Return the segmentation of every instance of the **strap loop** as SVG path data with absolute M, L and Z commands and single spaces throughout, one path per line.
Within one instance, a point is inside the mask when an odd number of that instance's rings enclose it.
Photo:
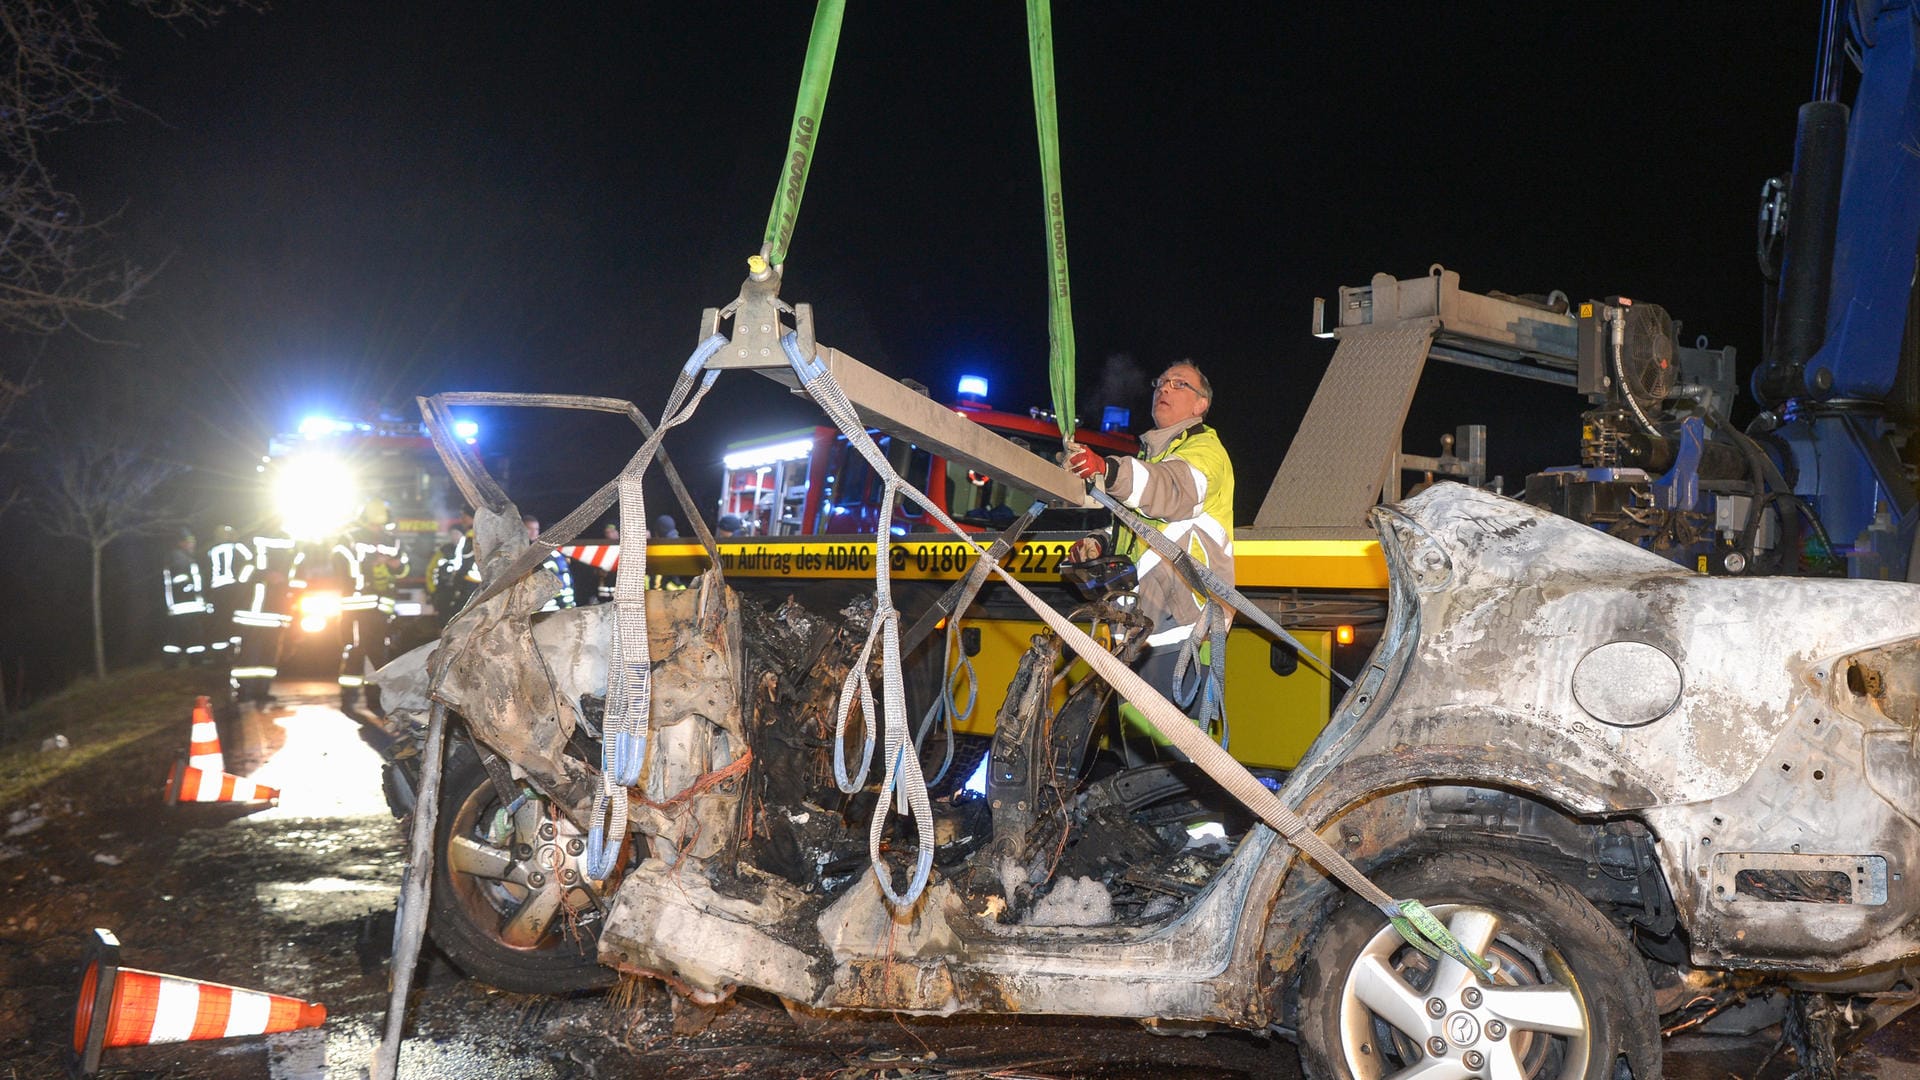
M 590 820 L 585 868 L 589 877 L 602 881 L 613 873 L 628 825 L 629 788 L 640 783 L 644 764 L 651 704 L 651 658 L 646 625 L 646 515 L 642 479 L 667 431 L 690 418 L 720 373 L 708 370 L 693 389 L 704 363 L 728 340 L 717 333 L 699 344 L 677 377 L 657 427 L 623 469 L 618 480 L 622 535 L 640 539 L 625 546 L 623 562 L 629 563 L 615 584 L 615 615 L 608 667 L 608 696 L 601 741 L 601 791 L 596 794 Z
M 1417 900 L 1405 899 L 1382 909 L 1393 926 L 1410 945 L 1427 956 L 1437 960 L 1450 958 L 1464 966 L 1484 985 L 1492 982 L 1493 969 L 1489 962 L 1466 949 L 1429 910 Z

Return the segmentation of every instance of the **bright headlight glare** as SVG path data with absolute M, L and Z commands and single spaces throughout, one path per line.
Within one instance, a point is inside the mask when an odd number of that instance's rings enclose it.
M 312 591 L 302 595 L 299 602 L 299 609 L 303 617 L 316 616 L 324 619 L 339 615 L 341 608 L 341 598 L 338 593 L 329 591 Z
M 303 593 L 298 599 L 297 608 L 299 614 L 298 625 L 302 632 L 312 634 L 324 631 L 333 619 L 338 617 L 341 611 L 341 596 L 335 591 L 317 590 Z
M 315 538 L 331 534 L 353 518 L 356 510 L 357 489 L 345 464 L 329 456 L 298 457 L 283 466 L 274 484 L 275 504 L 284 528 L 294 537 Z

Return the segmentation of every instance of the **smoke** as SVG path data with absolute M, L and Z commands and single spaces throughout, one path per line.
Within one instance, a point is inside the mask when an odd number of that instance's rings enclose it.
M 1137 418 L 1148 401 L 1146 371 L 1130 352 L 1108 354 L 1089 393 L 1084 393 L 1078 407 L 1084 423 L 1097 427 L 1102 409 L 1109 404 L 1131 408 Z

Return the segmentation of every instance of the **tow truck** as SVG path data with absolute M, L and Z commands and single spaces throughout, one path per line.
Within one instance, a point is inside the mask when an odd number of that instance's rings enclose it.
M 742 441 L 727 448 L 719 510 L 742 517 L 751 533 L 718 541 L 721 568 L 740 588 L 763 593 L 791 593 L 816 602 L 873 576 L 879 495 L 873 475 L 836 429 L 823 425 Z M 1372 536 L 1328 538 L 1276 535 L 1235 541 L 1240 586 L 1297 635 L 1314 655 L 1351 668 L 1377 639 L 1385 614 L 1386 566 Z M 1251 628 L 1236 627 L 1228 637 L 1227 715 L 1285 717 L 1234 731 L 1235 756 L 1256 767 L 1282 771 L 1295 765 L 1324 722 L 1331 702 L 1326 680 L 1301 670 L 1296 654 Z M 961 639 L 981 697 L 955 728 L 976 754 L 983 752 L 1008 687 L 1031 640 L 1046 627 L 1006 591 L 988 587 L 974 607 L 961 614 Z M 1016 482 L 878 429 L 872 435 L 900 474 L 922 488 L 964 527 L 995 534 L 1035 497 Z M 906 595 L 923 606 L 973 568 L 975 555 L 963 540 L 934 535 L 925 510 L 895 505 L 889 570 Z M 1005 567 L 1064 611 L 1078 602 L 1058 572 L 1073 542 L 1109 521 L 1104 511 L 1055 506 L 1042 511 L 1005 559 Z M 1027 452 L 1059 441 L 1053 415 L 1037 409 L 1024 414 L 992 409 L 985 378 L 963 376 L 951 411 Z M 707 567 L 706 550 L 691 538 L 650 539 L 648 569 L 665 575 L 691 577 Z M 1110 454 L 1132 454 L 1138 441 L 1126 433 L 1127 409 L 1103 408 L 1101 430 L 1079 429 L 1075 438 Z M 1465 473 L 1485 465 L 1453 459 L 1409 459 L 1406 466 Z M 578 544 L 562 552 L 617 566 L 617 553 Z M 927 671 L 921 681 L 937 684 L 937 674 Z
M 825 603 L 873 575 L 880 498 L 874 475 L 835 428 L 819 425 L 740 441 L 726 448 L 719 513 L 743 518 L 745 533 L 717 541 L 721 569 L 743 589 Z M 1386 566 L 1371 536 L 1325 538 L 1276 535 L 1235 544 L 1241 584 L 1317 656 L 1351 668 L 1377 640 L 1385 611 Z M 1251 765 L 1272 770 L 1291 769 L 1324 723 L 1331 702 L 1326 682 L 1316 676 L 1295 678 L 1300 660 L 1292 649 L 1242 626 L 1229 633 L 1225 712 L 1286 718 L 1246 727 L 1235 735 L 1235 754 Z M 1005 591 L 989 588 L 960 618 L 965 665 L 981 695 L 954 727 L 965 744 L 959 758 L 971 765 L 983 754 L 1008 687 L 1031 640 L 1045 626 Z M 899 474 L 925 489 L 937 507 L 977 533 L 999 532 L 1036 497 L 1016 479 L 969 464 L 966 458 L 876 428 L 870 433 Z M 973 569 L 974 553 L 965 541 L 935 535 L 925 509 L 895 504 L 889 569 L 911 609 L 923 608 Z M 1058 572 L 1073 542 L 1109 521 L 1104 511 L 1056 505 L 1042 510 L 1006 557 L 1005 566 L 1064 610 L 1077 602 Z M 986 379 L 969 375 L 958 381 L 958 400 L 944 407 L 1039 463 L 1032 451 L 1059 437 L 1052 414 L 1036 409 L 1024 414 L 993 409 Z M 665 577 L 691 578 L 709 565 L 705 547 L 690 537 L 648 540 L 648 570 Z M 1103 408 L 1101 430 L 1078 429 L 1076 438 L 1107 453 L 1130 454 L 1137 448 L 1123 407 Z M 1484 458 L 1410 458 L 1402 465 L 1462 477 L 1484 473 Z M 573 544 L 559 550 L 604 572 L 618 567 L 618 545 Z M 920 672 L 921 687 L 939 684 L 936 670 Z M 902 388 L 925 395 L 924 386 L 903 379 Z

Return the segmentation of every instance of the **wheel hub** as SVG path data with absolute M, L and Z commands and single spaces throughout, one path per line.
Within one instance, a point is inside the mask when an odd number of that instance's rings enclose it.
M 533 890 L 557 889 L 565 893 L 563 904 L 577 910 L 590 905 L 586 897 L 571 894 L 583 881 L 580 854 L 574 849 L 584 847 L 568 842 L 579 837 L 581 831 L 572 822 L 561 818 L 558 824 L 552 820 L 541 820 L 527 841 L 515 845 L 518 864 L 514 878 Z
M 545 801 L 525 798 L 509 809 L 496 809 L 484 817 L 488 827 L 455 838 L 449 857 L 457 892 L 467 892 L 475 919 L 494 928 L 490 931 L 500 943 L 516 949 L 538 949 L 550 942 L 561 922 L 590 916 L 596 904 L 580 862 L 586 849 L 580 830 L 569 819 L 548 817 Z M 490 795 L 484 790 L 475 793 L 476 801 Z M 468 814 L 480 809 L 470 802 Z
M 1478 1042 L 1482 1033 L 1482 1024 L 1468 1011 L 1455 1011 L 1445 1020 L 1445 1034 L 1448 1041 L 1456 1047 L 1470 1047 Z

